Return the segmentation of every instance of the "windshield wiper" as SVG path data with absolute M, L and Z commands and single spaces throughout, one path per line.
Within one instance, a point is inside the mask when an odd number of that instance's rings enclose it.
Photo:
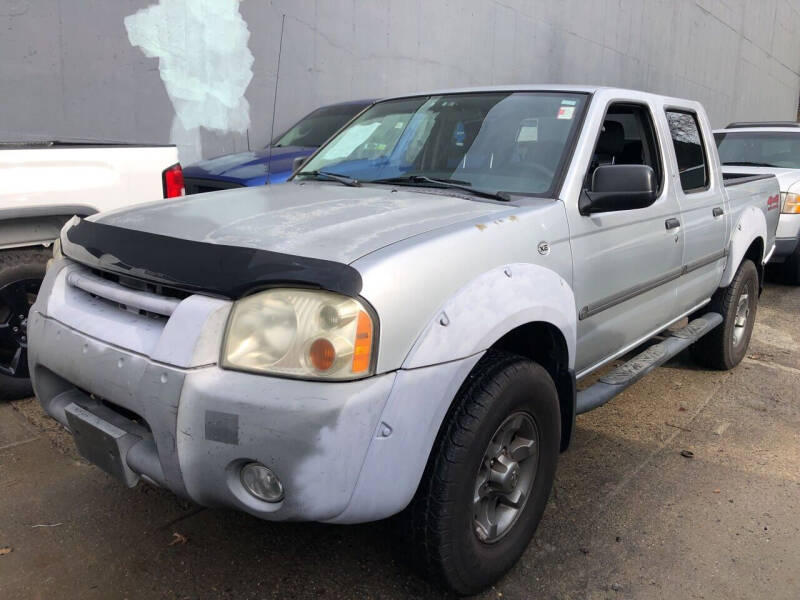
M 510 194 L 506 192 L 490 192 L 473 188 L 471 182 L 451 179 L 435 178 L 419 175 L 409 175 L 403 176 L 369 181 L 369 183 L 380 183 L 404 185 L 410 185 L 431 184 L 441 188 L 452 189 L 457 189 L 482 197 L 503 201 L 510 201 Z
M 774 165 L 768 163 L 756 162 L 740 161 L 742 162 L 723 162 L 722 165 L 725 166 L 747 166 L 779 168 Z
M 302 172 L 297 175 L 308 176 L 314 179 L 318 179 L 333 180 L 348 186 L 355 187 L 361 186 L 361 183 L 357 179 L 344 175 L 322 170 L 314 170 L 316 171 Z

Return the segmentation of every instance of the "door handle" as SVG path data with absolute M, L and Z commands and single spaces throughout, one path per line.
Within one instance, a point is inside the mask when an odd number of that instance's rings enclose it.
M 714 209 L 713 207 L 712 213 L 715 218 L 723 215 L 724 214 L 724 210 L 723 209 L 719 207 L 715 207 Z
M 680 226 L 680 221 L 676 218 L 670 218 L 665 221 L 665 226 L 667 230 L 670 230 L 676 228 Z

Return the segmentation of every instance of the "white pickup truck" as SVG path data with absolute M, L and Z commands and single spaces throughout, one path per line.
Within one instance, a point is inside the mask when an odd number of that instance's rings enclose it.
M 800 122 L 739 122 L 730 124 L 725 128 L 714 132 L 724 173 L 736 175 L 741 173 L 758 174 L 775 174 L 780 185 L 781 199 L 780 218 L 776 235 L 776 248 L 770 262 L 781 272 L 784 282 L 793 285 L 800 285 Z
M 27 317 L 45 273 L 45 265 L 52 255 L 50 248 L 65 222 L 75 215 L 85 217 L 100 212 L 129 206 L 150 200 L 183 195 L 183 180 L 175 146 L 162 146 L 75 142 L 28 142 L 24 143 L 0 143 L 0 400 L 17 398 L 32 394 L 27 363 Z
M 773 249 L 779 212 L 779 187 L 774 175 L 723 179 L 708 119 L 699 103 L 622 89 L 562 86 L 519 86 L 435 92 L 381 101 L 369 107 L 316 152 L 288 183 L 202 194 L 69 222 L 30 316 L 30 366 L 37 395 L 47 413 L 69 428 L 82 455 L 132 487 L 143 478 L 203 505 L 232 507 L 264 519 L 357 523 L 398 515 L 410 553 L 424 570 L 458 593 L 474 593 L 497 581 L 526 549 L 548 501 L 559 455 L 569 444 L 577 414 L 596 408 L 686 347 L 704 367 L 732 369 L 745 355 L 754 323 L 765 261 Z M 578 392 L 577 382 L 654 337 L 657 342 Z M 688 324 L 666 331 L 687 316 Z

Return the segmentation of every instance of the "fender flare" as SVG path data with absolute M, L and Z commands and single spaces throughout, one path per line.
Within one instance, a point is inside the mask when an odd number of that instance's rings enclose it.
M 767 229 L 766 217 L 762 211 L 754 206 L 749 206 L 742 211 L 737 222 L 733 227 L 728 248 L 728 255 L 724 273 L 719 287 L 726 287 L 730 285 L 737 270 L 747 251 L 755 240 L 760 238 L 763 246 L 762 256 L 760 258 L 761 264 L 756 264 L 757 268 L 761 269 L 766 251 Z
M 347 509 L 328 522 L 353 523 L 382 519 L 400 511 L 407 506 L 416 490 L 443 422 L 460 387 L 488 348 L 507 333 L 520 325 L 543 321 L 558 327 L 568 346 L 570 369 L 574 365 L 577 319 L 573 292 L 567 282 L 553 271 L 537 265 L 519 263 L 496 268 L 473 279 L 446 301 L 429 322 L 407 356 L 382 411 L 378 427 L 371 442 Z
M 534 322 L 550 323 L 561 331 L 567 345 L 570 369 L 574 367 L 577 329 L 577 316 L 573 291 L 567 282 L 554 271 L 538 265 L 523 263 L 515 263 L 493 269 L 473 279 L 446 301 L 424 329 L 404 361 L 403 369 L 412 369 L 461 359 L 486 350 L 504 335 L 519 326 Z

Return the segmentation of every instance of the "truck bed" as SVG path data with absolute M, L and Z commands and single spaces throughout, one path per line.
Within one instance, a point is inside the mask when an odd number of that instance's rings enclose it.
M 769 178 L 773 177 L 773 175 L 761 174 L 739 173 L 731 173 L 723 171 L 723 182 L 726 187 L 734 186 Z

